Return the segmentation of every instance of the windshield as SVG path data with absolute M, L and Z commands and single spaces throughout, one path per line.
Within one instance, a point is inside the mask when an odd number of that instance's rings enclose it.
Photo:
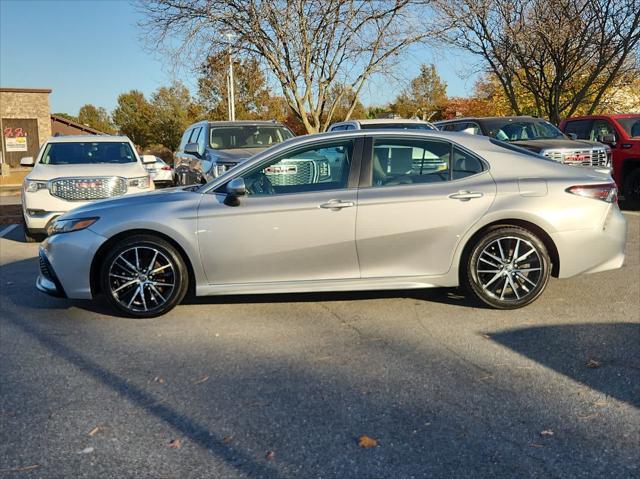
M 534 158 L 550 161 L 554 161 L 538 153 L 533 152 L 522 147 L 516 146 L 512 144 L 502 141 L 497 140 L 493 138 L 490 138 L 490 142 L 495 145 L 508 150 L 525 155 L 536 157 Z
M 210 132 L 210 147 L 216 149 L 233 149 L 256 148 L 265 148 L 271 145 L 279 143 L 294 136 L 287 128 L 275 126 L 265 126 L 251 125 L 253 126 L 225 127 L 212 128 Z
M 385 123 L 365 124 L 361 124 L 361 129 L 401 129 L 424 130 L 435 130 L 435 128 L 429 124 L 421 123 Z
M 636 138 L 640 137 L 640 116 L 636 117 L 628 118 L 618 118 L 617 121 L 631 138 Z
M 550 123 L 542 120 L 526 121 L 508 121 L 502 119 L 498 120 L 486 121 L 490 136 L 502 141 L 520 141 L 550 139 L 561 139 L 566 138 L 560 130 Z
M 41 164 L 58 165 L 92 164 L 101 163 L 116 163 L 120 164 L 137 162 L 137 159 L 129 143 L 125 142 L 68 142 L 63 143 L 50 143 L 46 146 L 40 162 Z

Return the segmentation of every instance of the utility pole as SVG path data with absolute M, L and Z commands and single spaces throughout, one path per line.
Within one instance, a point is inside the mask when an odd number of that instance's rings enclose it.
M 228 115 L 230 121 L 235 121 L 235 101 L 234 86 L 233 67 L 232 52 L 231 43 L 235 37 L 235 34 L 231 33 L 226 33 L 225 36 L 227 40 L 228 44 L 229 67 L 227 79 L 228 107 Z

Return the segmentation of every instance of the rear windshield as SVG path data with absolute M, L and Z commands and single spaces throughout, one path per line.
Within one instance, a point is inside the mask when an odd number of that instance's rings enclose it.
M 631 138 L 636 138 L 640 137 L 640 116 L 636 117 L 628 118 L 618 118 L 617 121 L 624 129 Z
M 60 165 L 110 163 L 124 164 L 136 162 L 137 160 L 129 142 L 69 142 L 67 143 L 50 143 L 46 145 L 44 152 L 40 161 L 41 164 Z
M 294 136 L 287 128 L 275 126 L 257 126 L 225 127 L 212 128 L 210 132 L 210 147 L 214 149 L 234 149 L 257 148 L 266 148 L 271 145 L 276 144 Z
M 361 129 L 397 129 L 426 130 L 434 130 L 436 129 L 429 124 L 419 123 L 377 123 L 373 124 L 361 124 Z

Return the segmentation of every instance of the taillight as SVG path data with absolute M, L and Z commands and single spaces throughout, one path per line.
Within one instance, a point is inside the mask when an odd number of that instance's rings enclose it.
M 567 192 L 576 195 L 588 198 L 596 199 L 604 201 L 608 203 L 617 203 L 618 198 L 617 193 L 617 188 L 615 183 L 608 183 L 606 184 L 580 185 L 573 186 L 566 189 Z
M 165 166 L 161 167 L 161 171 L 162 170 L 168 171 L 171 170 L 171 167 L 169 166 Z

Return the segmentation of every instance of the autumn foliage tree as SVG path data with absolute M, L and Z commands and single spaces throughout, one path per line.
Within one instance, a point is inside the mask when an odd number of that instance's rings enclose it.
M 412 118 L 416 117 L 425 120 L 437 120 L 443 118 L 442 110 L 447 101 L 446 89 L 447 85 L 439 76 L 434 64 L 429 65 L 423 64 L 420 68 L 420 72 L 418 76 L 411 81 L 409 88 L 401 92 L 390 107 L 392 112 L 404 118 Z

